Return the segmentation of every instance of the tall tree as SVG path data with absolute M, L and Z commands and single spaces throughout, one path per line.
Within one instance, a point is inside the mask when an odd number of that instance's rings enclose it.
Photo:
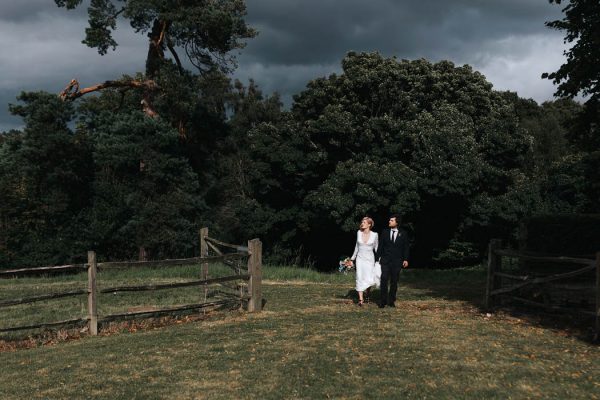
M 118 45 L 112 34 L 116 28 L 118 19 L 128 21 L 134 32 L 148 35 L 148 47 L 144 74 L 105 82 L 81 89 L 77 81 L 73 79 L 60 95 L 63 100 L 74 100 L 88 93 L 105 89 L 117 89 L 121 94 L 123 103 L 129 92 L 138 98 L 138 102 L 146 115 L 153 118 L 160 117 L 179 131 L 180 140 L 190 143 L 198 143 L 198 118 L 204 114 L 205 107 L 200 98 L 205 76 L 221 78 L 223 73 L 230 70 L 236 63 L 230 51 L 244 47 L 244 40 L 255 36 L 256 32 L 246 25 L 244 18 L 246 11 L 244 0 L 91 0 L 88 10 L 89 23 L 83 43 L 98 50 L 100 55 L 106 54 L 109 49 L 115 49 Z M 73 9 L 81 5 L 83 0 L 54 0 L 58 6 Z M 139 168 L 142 173 L 147 162 L 145 153 L 139 153 Z M 146 254 L 145 246 L 139 248 L 141 259 Z M 185 67 L 191 64 L 193 72 Z M 180 53 L 185 53 L 185 59 L 181 58 Z M 137 242 L 149 242 L 138 238 Z M 145 147 L 150 148 L 150 142 Z
M 563 9 L 565 16 L 562 20 L 548 21 L 545 26 L 566 32 L 564 39 L 565 43 L 576 43 L 566 52 L 567 60 L 556 72 L 542 74 L 543 78 L 551 79 L 554 83 L 558 85 L 556 95 L 563 97 L 573 97 L 579 94 L 598 100 L 600 96 L 600 3 L 596 0 L 549 0 L 549 2 L 557 4 L 568 3 Z
M 118 45 L 112 35 L 117 26 L 118 17 L 128 21 L 131 27 L 135 32 L 148 35 L 148 50 L 145 65 L 145 73 L 143 77 L 122 79 L 103 83 L 82 89 L 74 79 L 60 95 L 65 99 L 75 99 L 87 93 L 111 87 L 118 88 L 143 88 L 142 106 L 147 115 L 155 116 L 156 112 L 153 102 L 154 95 L 161 85 L 161 70 L 165 64 L 174 64 L 180 72 L 184 74 L 185 66 L 179 53 L 184 52 L 187 59 L 200 73 L 218 68 L 227 71 L 234 63 L 234 57 L 229 54 L 232 50 L 245 46 L 243 40 L 255 36 L 256 32 L 245 24 L 244 18 L 246 11 L 244 0 L 92 0 L 88 9 L 89 23 L 83 43 L 98 50 L 99 54 L 104 55 L 110 48 L 115 49 Z M 58 6 L 73 9 L 81 5 L 84 0 L 54 0 Z
M 18 98 L 21 103 L 10 106 L 11 113 L 23 117 L 25 124 L 23 131 L 14 131 L 2 136 L 0 143 L 0 220 L 0 265 L 28 265 L 33 266 L 64 262 L 78 254 L 82 255 L 87 248 L 81 234 L 83 227 L 83 211 L 90 203 L 90 190 L 93 174 L 91 145 L 85 136 L 72 131 L 69 125 L 74 115 L 74 109 L 71 104 L 60 101 L 54 94 L 40 93 L 22 93 Z
M 191 168 L 178 139 L 177 131 L 163 121 L 148 118 L 138 111 L 131 113 L 114 113 L 104 110 L 94 118 L 95 125 L 88 127 L 88 133 L 94 142 L 95 178 L 93 184 L 93 205 L 87 210 L 88 229 L 85 233 L 95 245 L 95 249 L 104 257 L 127 259 L 133 256 L 136 248 L 147 250 L 149 257 L 157 258 L 178 257 L 192 255 L 203 205 L 199 192 L 198 178 Z M 144 159 L 144 169 L 139 168 L 138 159 Z
M 549 79 L 558 85 L 555 95 L 572 98 L 580 94 L 588 97 L 585 106 L 585 110 L 580 115 L 577 125 L 578 132 L 573 138 L 582 149 L 587 149 L 591 146 L 600 149 L 600 2 L 596 0 L 549 0 L 549 2 L 557 4 L 568 3 L 562 10 L 565 14 L 564 19 L 546 22 L 547 26 L 554 29 L 565 31 L 564 43 L 574 43 L 572 47 L 565 52 L 567 60 L 557 71 L 550 73 L 544 73 L 541 77 Z
M 247 86 L 236 80 L 233 84 L 226 103 L 230 108 L 230 117 L 227 121 L 227 132 L 215 141 L 216 145 L 215 150 L 212 155 L 207 155 L 208 164 L 204 170 L 210 175 L 206 187 L 205 198 L 212 211 L 207 216 L 212 226 L 216 227 L 219 235 L 234 240 L 240 240 L 263 232 L 256 232 L 254 228 L 250 228 L 246 217 L 240 217 L 245 209 L 252 209 L 255 205 L 252 196 L 251 178 L 253 161 L 250 150 L 254 143 L 251 131 L 262 123 L 274 123 L 280 118 L 283 106 L 278 94 L 264 95 L 255 82 L 251 80 Z
M 583 155 L 580 159 L 579 167 L 585 178 L 584 194 L 587 198 L 585 210 L 589 212 L 600 212 L 600 179 L 598 173 L 600 166 L 600 2 L 596 0 L 569 0 L 567 5 L 563 9 L 565 17 L 561 20 L 547 22 L 547 27 L 565 31 L 565 43 L 575 43 L 565 54 L 568 60 L 555 72 L 542 74 L 542 77 L 552 79 L 554 83 L 558 84 L 556 95 L 568 97 L 573 97 L 579 94 L 588 96 L 583 109 L 575 123 L 573 132 L 570 136 L 571 141 L 580 148 Z M 549 0 L 550 3 L 561 4 L 567 1 L 559 0 Z
M 507 196 L 524 179 L 520 171 L 527 163 L 532 143 L 531 136 L 518 125 L 514 109 L 483 77 L 468 66 L 456 66 L 448 60 L 433 64 L 425 60 L 410 61 L 385 58 L 378 54 L 350 53 L 342 61 L 343 73 L 310 81 L 306 90 L 295 97 L 291 112 L 283 113 L 277 120 L 261 124 L 251 131 L 251 181 L 253 190 L 244 217 L 249 225 L 270 232 L 265 240 L 289 250 L 287 256 L 291 257 L 304 245 L 306 252 L 326 263 L 336 261 L 335 249 L 341 253 L 352 239 L 346 232 L 354 230 L 361 217 L 367 214 L 384 223 L 389 212 L 402 212 L 414 226 L 414 252 L 416 261 L 427 265 L 433 258 L 445 262 L 452 253 L 456 260 L 475 253 L 490 233 L 485 228 L 494 222 L 505 236 L 510 226 L 498 203 L 511 202 L 509 218 L 513 219 L 528 211 L 511 205 L 520 198 Z M 480 227 L 478 235 L 466 233 Z

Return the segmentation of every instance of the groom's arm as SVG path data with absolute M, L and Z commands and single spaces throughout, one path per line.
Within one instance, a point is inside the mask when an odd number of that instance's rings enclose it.
M 405 231 L 404 233 L 403 250 L 403 266 L 404 268 L 408 267 L 409 251 L 409 241 L 408 236 Z
M 384 230 L 380 236 L 379 243 L 376 253 L 375 257 L 376 259 L 376 261 L 380 261 L 381 256 L 383 253 L 383 249 L 385 248 L 385 244 L 386 242 L 385 237 L 386 231 Z

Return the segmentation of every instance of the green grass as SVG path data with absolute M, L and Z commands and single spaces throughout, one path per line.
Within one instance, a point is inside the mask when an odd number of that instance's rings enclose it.
M 141 308 L 161 308 L 186 304 L 200 303 L 204 301 L 204 287 L 195 287 L 179 288 L 154 291 L 107 293 L 98 293 L 98 310 L 99 316 L 139 310 Z M 15 306 L 0 309 L 0 327 L 8 327 L 32 325 L 47 322 L 81 318 L 87 316 L 87 294 L 77 296 Z M 200 265 L 189 265 L 164 268 L 116 269 L 99 272 L 97 276 L 98 290 L 122 286 L 134 286 L 148 284 L 166 284 L 200 279 L 199 275 Z M 4 300 L 49 294 L 87 288 L 87 273 L 69 275 L 0 280 L 0 301 Z M 232 275 L 232 268 L 219 264 L 210 264 L 210 277 Z M 9 334 L 0 334 L 0 339 L 16 339 L 24 333 L 11 333 Z M 34 330 L 26 333 L 35 334 L 41 330 Z
M 131 333 L 120 333 L 59 343 L 55 345 L 2 353 L 2 379 L 0 383 L 0 399 L 137 398 L 141 399 L 320 398 L 356 399 L 363 398 L 507 399 L 512 398 L 598 399 L 600 391 L 600 349 L 564 331 L 507 313 L 498 313 L 488 317 L 478 308 L 483 298 L 484 269 L 478 267 L 444 271 L 409 270 L 402 274 L 397 309 L 380 309 L 372 304 L 359 309 L 350 296 L 354 277 L 337 274 L 320 274 L 309 269 L 265 268 L 263 294 L 267 302 L 263 313 L 249 314 L 240 312 L 216 313 L 203 321 L 173 325 Z M 1 281 L 0 292 L 4 298 L 6 288 L 22 285 L 41 288 L 46 280 L 30 279 L 26 283 Z M 175 279 L 157 272 L 146 272 L 145 280 Z M 193 276 L 195 271 L 180 272 L 178 279 Z M 78 282 L 73 276 L 66 284 Z

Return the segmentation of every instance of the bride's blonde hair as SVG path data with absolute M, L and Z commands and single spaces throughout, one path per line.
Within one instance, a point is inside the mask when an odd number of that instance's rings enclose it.
M 370 229 L 373 229 L 374 225 L 374 220 L 372 218 L 368 217 L 364 217 L 361 221 L 362 224 L 362 221 L 368 221 L 366 222 L 370 225 Z

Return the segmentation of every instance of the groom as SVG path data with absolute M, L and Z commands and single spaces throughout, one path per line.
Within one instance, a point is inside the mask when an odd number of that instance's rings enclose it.
M 382 231 L 379 241 L 379 246 L 377 254 L 381 267 L 381 277 L 380 288 L 381 298 L 378 307 L 383 308 L 387 305 L 390 307 L 395 307 L 395 302 L 400 270 L 408 267 L 409 247 L 408 237 L 405 231 L 399 228 L 401 217 L 394 213 L 389 219 L 388 225 L 390 229 Z M 388 282 L 390 282 L 389 293 L 388 292 Z

